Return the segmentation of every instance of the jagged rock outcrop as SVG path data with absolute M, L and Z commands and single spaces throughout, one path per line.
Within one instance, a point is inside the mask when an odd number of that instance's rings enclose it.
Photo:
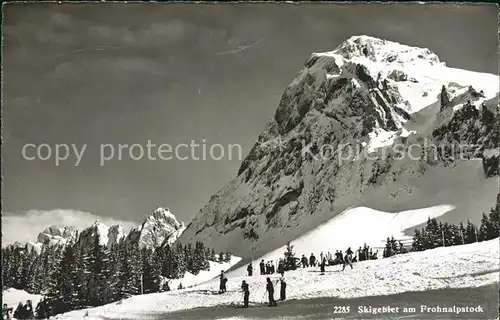
M 184 231 L 185 227 L 183 223 L 178 221 L 168 208 L 163 208 L 159 207 L 146 218 L 141 227 L 134 230 L 134 234 L 130 238 L 136 238 L 141 248 L 155 248 L 167 244 L 172 244 L 180 235 Z
M 441 90 L 440 97 L 440 103 L 441 107 L 440 110 L 442 111 L 450 105 L 450 98 L 447 90 L 445 86 L 446 85 L 443 85 Z

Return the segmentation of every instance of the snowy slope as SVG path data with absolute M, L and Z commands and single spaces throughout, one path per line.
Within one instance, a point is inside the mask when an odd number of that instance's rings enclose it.
M 181 283 L 184 289 L 185 288 L 191 287 L 211 280 L 219 275 L 221 271 L 225 271 L 238 263 L 241 259 L 240 257 L 236 257 L 232 256 L 230 262 L 226 263 L 220 263 L 209 261 L 210 266 L 210 270 L 206 271 L 201 271 L 196 275 L 187 272 L 182 279 L 172 279 L 168 280 L 169 286 L 171 290 L 176 290 Z
M 36 306 L 43 296 L 35 294 L 31 294 L 23 290 L 13 289 L 15 288 L 10 288 L 3 291 L 2 294 L 2 305 L 7 304 L 9 308 L 13 308 L 14 312 L 20 302 L 26 303 L 27 300 L 31 300 L 34 308 L 36 308 Z
M 411 240 L 412 238 L 404 234 L 405 230 L 426 222 L 428 218 L 436 218 L 453 209 L 449 204 L 427 208 L 391 213 L 375 210 L 365 207 L 359 207 L 348 209 L 330 220 L 291 242 L 294 247 L 294 251 L 299 259 L 303 253 L 308 258 L 312 252 L 317 258 L 322 251 L 325 255 L 328 251 L 332 254 L 337 250 L 345 251 L 349 246 L 354 251 L 366 244 L 374 249 L 379 249 L 379 258 L 382 258 L 382 253 L 386 238 L 393 236 L 398 240 Z M 260 257 L 254 257 L 254 268 L 258 271 L 258 263 L 262 260 L 275 262 L 284 257 L 286 245 Z M 238 269 L 230 272 L 227 276 L 244 276 L 246 272 L 246 265 Z
M 248 258 L 265 254 L 310 231 L 349 208 L 363 206 L 385 211 L 396 212 L 439 205 L 451 205 L 456 208 L 443 215 L 442 219 L 453 222 L 465 221 L 469 218 L 476 223 L 492 204 L 496 194 L 495 156 L 485 164 L 485 158 L 497 153 L 498 145 L 494 145 L 493 113 L 485 110 L 495 110 L 499 87 L 498 76 L 446 67 L 435 54 L 429 50 L 365 36 L 354 36 L 340 44 L 334 51 L 312 54 L 296 77 L 285 90 L 274 117 L 270 119 L 238 171 L 237 176 L 209 199 L 179 238 L 182 243 L 202 241 L 208 246 Z M 428 145 L 455 145 L 460 143 L 479 145 L 488 150 L 487 155 L 467 153 L 470 159 L 448 160 L 448 155 L 422 153 L 398 159 L 391 147 L 397 144 L 408 154 L 415 149 L 427 151 Z
M 332 297 L 349 298 L 390 294 L 412 291 L 423 291 L 444 288 L 478 287 L 487 284 L 498 283 L 499 271 L 498 267 L 499 251 L 499 240 L 495 239 L 485 242 L 453 247 L 447 247 L 395 256 L 387 259 L 367 261 L 356 263 L 353 270 L 338 272 L 339 266 L 327 267 L 326 274 L 322 275 L 309 269 L 301 269 L 284 274 L 288 284 L 287 299 L 307 299 L 317 297 Z M 133 319 L 149 319 L 168 318 L 168 312 L 204 307 L 228 305 L 241 300 L 240 284 L 242 280 L 246 280 L 250 287 L 250 303 L 262 303 L 265 297 L 265 276 L 229 278 L 227 293 L 222 295 L 213 294 L 219 289 L 217 280 L 184 290 L 133 297 L 122 302 L 91 309 L 75 311 L 57 316 L 56 319 L 82 319 L 84 314 L 88 312 L 88 319 L 120 318 Z

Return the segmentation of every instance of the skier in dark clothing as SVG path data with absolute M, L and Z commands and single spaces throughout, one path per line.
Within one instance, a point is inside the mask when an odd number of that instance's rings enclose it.
M 12 320 L 13 315 L 12 312 L 13 308 L 9 308 L 7 304 L 4 303 L 3 306 L 3 313 L 2 313 L 4 318 L 2 319 L 7 320 Z
M 283 301 L 286 299 L 286 287 L 287 285 L 284 279 L 285 278 L 281 278 L 280 293 L 280 300 Z
M 311 267 L 315 267 L 316 265 L 316 259 L 314 255 L 312 253 L 309 260 L 309 263 Z
M 302 255 L 301 261 L 302 265 L 303 268 L 307 268 L 308 266 L 308 261 L 306 257 L 304 256 L 306 255 Z
M 31 300 L 27 300 L 27 302 L 24 308 L 25 308 L 25 318 L 23 319 L 34 319 L 34 313 L 33 309 L 32 302 Z
M 219 293 L 225 293 L 226 291 L 226 285 L 227 279 L 224 274 L 224 271 L 221 271 L 220 280 L 220 289 Z
M 352 259 L 352 252 L 349 247 L 349 249 L 346 252 L 346 254 L 344 258 L 343 268 L 342 271 L 345 270 L 346 265 L 349 265 L 353 270 Z
M 266 274 L 265 271 L 265 265 L 264 260 L 262 260 L 259 265 L 260 267 L 260 274 L 262 275 Z
M 267 282 L 266 289 L 268 293 L 269 305 L 270 306 L 275 306 L 277 305 L 274 299 L 274 286 L 270 278 L 268 277 L 266 278 Z
M 250 295 L 249 288 L 249 287 L 247 283 L 243 279 L 241 287 L 244 295 L 244 308 L 248 308 L 249 298 L 249 293 Z
M 248 276 L 252 276 L 253 272 L 253 268 L 251 263 L 250 263 L 247 268 L 248 274 Z
M 326 262 L 326 258 L 324 256 L 322 260 L 320 263 L 320 270 L 322 275 L 324 275 L 325 271 Z
M 277 271 L 283 278 L 285 270 L 284 264 L 284 261 L 281 259 L 280 259 Z
M 19 302 L 18 306 L 14 312 L 13 316 L 17 319 L 24 319 L 25 317 L 26 312 L 25 311 L 25 307 L 22 302 Z

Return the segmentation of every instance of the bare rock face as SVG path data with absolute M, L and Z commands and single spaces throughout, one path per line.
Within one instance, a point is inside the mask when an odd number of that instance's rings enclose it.
M 393 146 L 398 144 L 401 151 L 407 152 L 410 144 L 421 145 L 421 150 L 426 149 L 424 139 L 450 145 L 462 141 L 487 145 L 492 149 L 493 126 L 489 125 L 498 115 L 488 114 L 482 117 L 478 110 L 480 104 L 492 100 L 498 94 L 498 77 L 448 68 L 429 50 L 365 36 L 348 38 L 332 52 L 314 53 L 307 59 L 304 67 L 285 90 L 274 116 L 270 119 L 238 171 L 237 176 L 212 197 L 180 236 L 179 241 L 183 243 L 201 240 L 208 246 L 243 256 L 264 253 L 281 246 L 326 221 L 350 206 L 359 205 L 372 194 L 379 193 L 379 198 L 396 200 L 410 197 L 412 181 L 423 180 L 429 168 L 447 167 L 458 159 L 400 159 Z M 489 169 L 495 160 L 490 157 L 486 165 Z M 405 194 L 394 190 L 410 190 Z M 497 86 L 483 86 L 492 82 Z M 365 155 L 380 155 L 371 158 Z

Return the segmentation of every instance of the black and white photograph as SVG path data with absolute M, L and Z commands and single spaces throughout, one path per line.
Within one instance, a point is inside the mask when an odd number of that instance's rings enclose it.
M 397 319 L 499 319 L 500 223 L 499 9 L 496 4 L 481 3 L 281 2 L 4 2 L 2 8 L 2 190 L 2 319 L 119 320 L 204 319 L 239 320 Z

